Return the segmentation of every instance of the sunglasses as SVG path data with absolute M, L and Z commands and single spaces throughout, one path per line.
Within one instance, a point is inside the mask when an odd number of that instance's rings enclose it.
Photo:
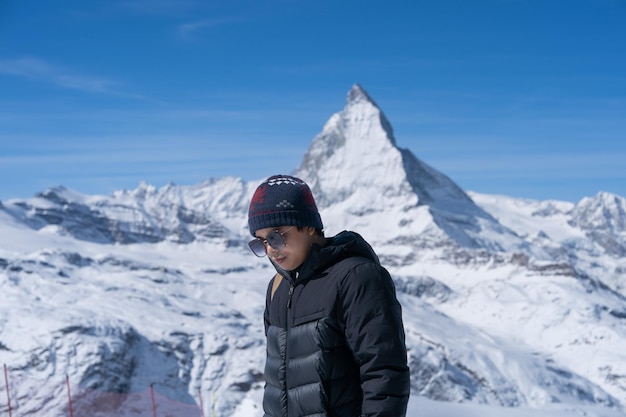
M 263 257 L 267 254 L 266 245 L 272 246 L 271 247 L 276 250 L 279 250 L 285 247 L 286 243 L 283 237 L 284 233 L 285 234 L 295 226 L 293 226 L 282 232 L 278 231 L 280 230 L 275 230 L 267 234 L 265 239 L 258 238 L 251 240 L 248 244 L 250 248 L 255 255 L 259 257 Z

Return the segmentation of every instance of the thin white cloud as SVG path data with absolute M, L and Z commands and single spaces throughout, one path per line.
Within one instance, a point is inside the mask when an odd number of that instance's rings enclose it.
M 105 78 L 80 75 L 59 67 L 37 58 L 31 57 L 21 57 L 21 58 L 10 60 L 0 60 L 0 74 L 11 75 L 35 81 L 51 84 L 60 87 L 84 92 L 106 94 L 121 96 L 132 98 L 144 98 L 139 95 L 125 92 L 118 88 L 118 83 Z
M 72 138 L 58 136 L 44 137 L 0 135 L 0 143 L 7 143 L 11 139 L 20 143 L 3 149 L 0 146 L 0 167 L 37 167 L 41 169 L 47 166 L 68 167 L 80 165 L 93 167 L 98 164 L 106 164 L 111 169 L 122 164 L 134 169 L 131 164 L 163 163 L 206 161 L 217 162 L 226 159 L 230 161 L 239 160 L 243 163 L 248 163 L 259 156 L 280 158 L 290 155 L 301 155 L 304 151 L 298 145 L 282 146 L 279 151 L 273 148 L 268 148 L 262 138 L 252 138 L 247 135 L 232 135 L 227 138 L 209 134 L 192 137 L 177 134 L 169 135 L 148 135 L 144 136 L 128 135 L 83 136 Z
M 208 3 L 201 0 L 125 0 L 115 4 L 118 9 L 124 9 L 136 13 L 152 15 L 170 15 L 180 13 L 186 13 L 206 7 Z
M 239 19 L 231 18 L 207 18 L 203 19 L 197 20 L 181 24 L 178 27 L 178 32 L 181 38 L 186 40 L 190 40 L 196 36 L 200 32 L 205 29 L 224 25 L 233 23 L 239 21 Z
M 608 178 L 621 179 L 626 179 L 626 171 L 622 169 L 626 154 L 625 150 L 610 151 L 606 150 L 576 154 L 563 152 L 527 152 L 523 154 L 515 153 L 506 154 L 498 153 L 487 156 L 473 155 L 469 157 L 453 156 L 429 159 L 426 163 L 451 176 L 456 178 L 473 179 L 495 179 L 501 180 L 508 179 L 565 179 L 569 180 L 582 179 L 604 179 Z

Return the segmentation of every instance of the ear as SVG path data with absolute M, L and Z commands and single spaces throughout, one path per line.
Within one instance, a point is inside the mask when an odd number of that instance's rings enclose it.
M 313 227 L 307 227 L 307 232 L 309 236 L 314 236 L 315 234 L 315 228 Z

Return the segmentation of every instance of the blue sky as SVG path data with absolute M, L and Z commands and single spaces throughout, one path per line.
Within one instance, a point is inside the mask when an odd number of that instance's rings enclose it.
M 70 0 L 59 2 L 5 0 L 0 3 L 0 199 L 28 197 L 58 184 L 88 194 L 107 194 L 120 189 L 135 189 L 142 180 L 159 188 L 170 182 L 189 186 L 211 177 L 234 176 L 250 180 L 294 170 L 328 118 L 344 107 L 346 94 L 353 84 L 359 82 L 384 111 L 394 128 L 397 144 L 444 173 L 466 190 L 528 198 L 576 201 L 604 190 L 626 197 L 626 0 L 432 0 L 428 1 L 282 0 Z

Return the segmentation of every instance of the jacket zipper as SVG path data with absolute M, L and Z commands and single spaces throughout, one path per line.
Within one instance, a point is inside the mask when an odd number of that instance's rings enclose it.
M 295 282 L 298 276 L 297 272 L 295 278 L 291 278 L 290 281 L 289 295 L 287 303 L 286 320 L 287 330 L 286 328 L 285 367 L 285 378 L 286 410 L 287 412 L 285 417 L 289 415 L 289 396 L 288 394 L 289 386 L 287 378 L 288 378 L 289 356 L 290 330 L 292 323 L 290 320 L 291 301 L 295 286 Z
M 291 307 L 291 303 L 292 297 L 294 290 L 294 284 L 292 283 L 291 282 L 289 292 L 289 296 L 287 304 L 287 309 L 290 309 Z
M 295 272 L 295 277 L 290 277 L 289 281 L 290 281 L 289 297 L 288 298 L 287 305 L 287 309 L 289 310 L 291 307 L 292 296 L 295 288 L 295 284 L 299 276 L 299 272 Z M 289 329 L 289 312 L 288 310 L 287 313 L 287 326 Z

